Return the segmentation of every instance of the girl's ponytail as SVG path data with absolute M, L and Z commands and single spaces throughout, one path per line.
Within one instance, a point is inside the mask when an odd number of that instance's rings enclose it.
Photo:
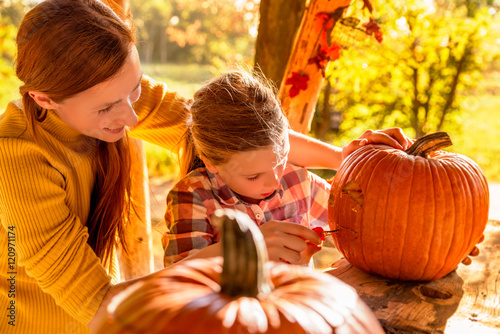
M 195 147 L 191 130 L 191 124 L 188 123 L 187 130 L 183 138 L 182 143 L 182 148 L 180 156 L 180 178 L 184 177 L 190 172 L 197 168 L 205 166 L 203 162 L 198 155 Z

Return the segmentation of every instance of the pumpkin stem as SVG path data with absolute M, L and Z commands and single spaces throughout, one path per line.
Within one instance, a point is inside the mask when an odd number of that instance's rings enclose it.
M 231 210 L 225 209 L 216 211 L 212 219 L 216 225 L 221 227 L 221 238 L 223 257 L 224 260 L 220 283 L 221 287 L 221 292 L 232 297 L 245 296 L 250 297 L 254 297 L 271 292 L 272 288 L 272 284 L 269 278 L 269 273 L 264 266 L 268 260 L 267 248 L 262 234 L 253 221 L 245 214 Z
M 451 146 L 453 144 L 447 132 L 437 132 L 430 134 L 426 135 L 416 140 L 411 147 L 404 151 L 407 153 L 407 154 L 427 158 L 430 154 L 443 148 Z

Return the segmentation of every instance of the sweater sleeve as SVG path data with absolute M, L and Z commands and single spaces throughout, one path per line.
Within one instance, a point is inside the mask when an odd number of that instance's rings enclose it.
M 157 82 L 145 75 L 141 82 L 141 95 L 138 101 L 134 105 L 134 109 L 138 117 L 138 123 L 132 128 L 130 133 L 131 137 L 137 138 L 161 146 L 170 150 L 175 150 L 179 144 L 186 131 L 186 121 L 190 117 L 189 106 L 189 101 L 185 99 L 175 92 L 168 89 L 166 84 Z
M 92 249 L 87 243 L 88 230 L 66 204 L 66 183 L 64 177 L 50 162 L 49 156 L 34 143 L 12 138 L 0 139 L 0 201 L 1 223 L 3 228 L 15 231 L 17 259 L 18 266 L 23 267 L 28 275 L 36 280 L 42 290 L 53 297 L 58 305 L 76 319 L 86 324 L 93 318 L 105 294 L 111 286 L 111 280 Z

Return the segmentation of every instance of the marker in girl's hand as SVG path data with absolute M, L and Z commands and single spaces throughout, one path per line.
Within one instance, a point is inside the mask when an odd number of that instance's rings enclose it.
M 311 229 L 318 234 L 320 236 L 321 240 L 321 241 L 325 241 L 325 232 L 322 227 L 315 227 Z
M 321 250 L 322 246 L 321 244 L 317 245 L 305 239 L 301 237 L 304 240 L 306 240 L 307 246 L 307 248 L 303 255 L 308 260 L 304 263 L 308 263 L 312 255 Z M 322 227 L 315 227 L 311 229 L 320 237 L 320 238 L 322 242 L 325 241 L 325 236 L 326 232 L 332 232 L 330 231 L 324 231 Z M 284 259 L 280 258 L 281 261 L 290 264 L 290 262 Z

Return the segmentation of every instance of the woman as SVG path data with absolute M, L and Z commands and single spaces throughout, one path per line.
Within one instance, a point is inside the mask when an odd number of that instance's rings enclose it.
M 0 308 L 8 314 L 0 324 L 0 333 L 86 333 L 96 320 L 100 308 L 104 308 L 112 297 L 134 281 L 118 283 L 114 280 L 116 269 L 114 252 L 115 248 L 128 249 L 124 243 L 125 224 L 130 210 L 130 154 L 126 135 L 130 127 L 130 135 L 173 150 L 185 132 L 189 114 L 186 101 L 163 85 L 142 75 L 132 27 L 118 18 L 109 7 L 96 0 L 46 0 L 28 12 L 21 23 L 17 39 L 17 75 L 23 84 L 19 89 L 23 100 L 10 103 L 0 119 L 0 246 L 4 251 L 0 252 L 0 290 Z M 410 142 L 399 129 L 390 129 L 383 132 L 368 132 L 342 150 L 292 133 L 290 161 L 297 165 L 336 168 L 347 154 L 366 142 L 383 142 L 401 148 L 407 147 Z M 319 244 L 319 239 L 310 241 Z

